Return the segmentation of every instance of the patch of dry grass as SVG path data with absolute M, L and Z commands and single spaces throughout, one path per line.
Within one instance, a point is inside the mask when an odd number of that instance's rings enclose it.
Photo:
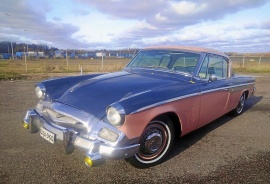
M 266 62 L 260 63 L 260 66 L 258 62 L 246 62 L 245 65 L 244 65 L 240 63 L 233 63 L 233 68 L 235 72 L 239 72 L 256 73 L 270 73 L 270 62 Z
M 82 67 L 83 72 L 109 72 L 118 71 L 124 68 L 130 59 L 125 59 L 119 58 L 121 59 L 111 58 L 105 58 L 103 61 L 103 70 L 102 67 L 102 59 L 69 59 L 68 62 L 64 59 L 43 59 L 27 60 L 27 73 L 52 73 L 79 72 Z M 22 74 L 26 73 L 26 64 L 24 59 L 20 59 L 12 61 L 8 60 L 4 60 L 0 61 L 0 73 L 17 73 Z
M 68 64 L 66 59 L 32 59 L 27 60 L 27 73 L 26 69 L 25 59 L 20 59 L 12 61 L 13 60 L 0 60 L 0 79 L 19 78 L 23 75 L 20 74 L 29 74 L 27 75 L 36 74 L 59 73 L 73 73 L 80 72 L 82 67 L 83 72 L 110 72 L 119 71 L 123 69 L 130 60 L 125 58 L 114 58 L 106 57 L 103 61 L 103 70 L 102 67 L 102 62 L 101 58 L 95 59 L 68 59 Z M 233 60 L 233 67 L 235 72 L 241 72 L 264 73 L 270 73 L 270 62 L 264 61 L 259 64 L 256 60 L 247 60 L 244 66 L 241 58 L 236 58 L 239 60 Z

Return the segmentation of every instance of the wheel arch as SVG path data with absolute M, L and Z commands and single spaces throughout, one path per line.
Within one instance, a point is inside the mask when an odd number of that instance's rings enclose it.
M 152 119 L 150 122 L 154 120 L 163 119 L 169 119 L 171 120 L 174 127 L 175 138 L 179 138 L 181 136 L 182 130 L 182 125 L 178 116 L 175 112 L 168 112 L 161 114 Z
M 246 89 L 242 92 L 245 93 L 245 101 L 247 99 L 249 94 L 249 91 L 250 90 Z

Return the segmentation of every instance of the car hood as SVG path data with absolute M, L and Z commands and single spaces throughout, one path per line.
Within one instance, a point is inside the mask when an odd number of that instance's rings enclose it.
M 186 83 L 187 81 L 169 76 L 159 74 L 149 73 L 130 73 L 125 71 L 102 75 L 79 83 L 68 90 L 58 99 L 56 101 L 76 108 L 84 111 L 93 115 L 97 118 L 101 119 L 105 115 L 107 107 L 111 104 L 120 100 L 124 98 L 132 98 L 132 96 L 136 96 L 143 93 L 149 93 L 156 89 L 181 83 Z

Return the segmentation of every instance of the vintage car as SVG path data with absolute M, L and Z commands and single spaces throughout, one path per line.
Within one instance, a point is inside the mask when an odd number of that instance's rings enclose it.
M 253 94 L 255 82 L 254 78 L 246 76 L 240 76 L 233 73 L 231 61 L 228 56 L 221 52 L 210 49 L 178 46 L 166 46 L 162 47 L 154 47 L 143 49 L 136 55 L 122 71 L 113 73 L 85 75 L 46 80 L 36 85 L 35 92 L 40 100 L 35 108 L 28 111 L 23 121 L 23 125 L 33 133 L 39 132 L 39 135 L 50 143 L 61 142 L 60 146 L 64 148 L 66 155 L 71 153 L 77 148 L 85 153 L 84 163 L 88 166 L 98 166 L 104 163 L 106 159 L 124 159 L 137 168 L 147 168 L 161 163 L 166 159 L 175 139 L 199 128 L 229 112 L 239 116 L 243 111 L 245 100 Z

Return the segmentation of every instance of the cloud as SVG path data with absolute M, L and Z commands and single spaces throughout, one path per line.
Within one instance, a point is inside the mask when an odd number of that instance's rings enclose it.
M 205 3 L 197 4 L 193 2 L 187 1 L 182 1 L 178 2 L 172 1 L 173 2 L 169 2 L 170 6 L 171 9 L 175 12 L 180 15 L 186 16 L 189 15 L 198 14 L 198 13 L 206 10 L 208 5 Z
M 90 12 L 90 11 L 86 9 L 79 8 L 75 7 L 77 8 L 73 8 L 72 12 L 74 15 L 78 15 L 85 16 L 91 13 Z
M 44 43 L 61 48 L 112 48 L 135 47 L 140 48 L 151 45 L 194 45 L 226 49 L 233 45 L 241 45 L 245 48 L 243 45 L 247 43 L 251 45 L 257 44 L 256 42 L 269 43 L 269 35 L 267 32 L 270 27 L 270 19 L 258 19 L 235 22 L 232 17 L 231 23 L 225 23 L 223 20 L 229 16 L 235 16 L 240 12 L 254 9 L 260 7 L 269 2 L 266 0 L 229 0 L 225 1 L 207 0 L 198 0 L 194 1 L 188 0 L 139 0 L 65 0 L 54 2 L 47 0 L 37 2 L 36 0 L 2 0 L 0 8 L 0 40 L 6 40 L 12 37 L 13 40 L 40 43 Z M 252 44 L 248 41 L 255 41 Z
M 262 23 L 260 27 L 263 29 L 265 29 L 269 30 L 270 28 L 270 19 L 267 20 L 263 22 Z
M 58 17 L 53 17 L 53 20 L 59 22 L 57 21 L 62 21 L 62 19 Z
M 2 34 L 7 35 L 12 35 L 12 41 L 21 41 L 25 41 L 33 43 L 38 43 L 51 44 L 51 46 L 63 48 L 72 48 L 77 45 L 80 46 L 88 46 L 87 44 L 83 44 L 73 39 L 72 40 L 72 35 L 80 29 L 74 25 L 58 22 L 62 19 L 58 17 L 54 17 L 55 22 L 47 21 L 46 14 L 52 9 L 46 1 L 41 1 L 38 3 L 33 3 L 32 1 L 18 0 L 4 0 L 0 7 L 0 12 L 3 12 L 0 17 L 0 25 Z M 6 16 L 5 13 L 9 13 L 7 14 L 11 16 Z M 27 29 L 29 31 L 23 31 Z M 5 36 L 3 39 L 7 38 Z
M 76 0 L 89 6 L 94 7 L 101 12 L 108 15 L 124 19 L 134 19 L 146 22 L 156 27 L 161 28 L 167 27 L 180 28 L 184 26 L 190 25 L 204 21 L 213 20 L 217 20 L 229 14 L 238 12 L 240 10 L 253 8 L 261 6 L 267 2 L 267 0 L 262 0 L 258 1 L 254 0 L 236 0 L 220 1 L 212 0 L 184 1 L 180 1 L 172 0 L 174 1 L 156 0 L 139 1 L 137 0 L 117 0 L 119 1 L 111 0 Z
M 212 30 L 201 31 L 199 26 L 187 32 L 185 28 L 194 25 L 200 25 L 204 22 L 211 22 L 220 20 L 226 16 L 248 9 L 253 9 L 263 5 L 268 1 L 264 0 L 257 1 L 253 0 L 230 0 L 226 1 L 206 0 L 191 1 L 187 0 L 181 1 L 149 0 L 150 1 L 125 0 L 90 0 L 76 0 L 90 7 L 95 7 L 98 11 L 102 12 L 110 17 L 115 17 L 121 19 L 131 19 L 138 20 L 138 23 L 128 29 L 124 30 L 119 36 L 115 36 L 111 41 L 117 41 L 117 45 L 121 44 L 126 45 L 131 42 L 136 46 L 141 47 L 156 44 L 197 44 L 206 45 L 203 39 L 207 40 L 216 41 L 223 44 L 227 43 L 226 39 L 230 40 L 234 39 L 238 40 L 245 35 L 248 35 L 252 33 L 241 30 L 240 32 L 236 24 L 224 27 L 228 32 L 216 29 L 216 34 L 212 35 Z M 257 23 L 246 23 L 245 25 L 241 25 L 243 30 L 255 29 L 255 31 L 258 27 Z M 172 35 L 176 35 L 177 30 L 182 30 L 182 34 L 177 37 Z M 263 26 L 267 27 L 268 23 Z M 235 28 L 237 31 L 232 32 Z M 118 37 L 123 38 L 118 40 Z
M 161 10 L 163 9 L 165 4 L 163 0 L 149 0 L 145 1 L 131 0 L 90 0 L 92 1 L 84 0 L 77 0 L 78 2 L 83 3 L 91 7 L 94 7 L 101 12 L 115 17 L 127 19 L 131 19 L 142 20 L 149 16 L 155 15 L 157 13 Z

